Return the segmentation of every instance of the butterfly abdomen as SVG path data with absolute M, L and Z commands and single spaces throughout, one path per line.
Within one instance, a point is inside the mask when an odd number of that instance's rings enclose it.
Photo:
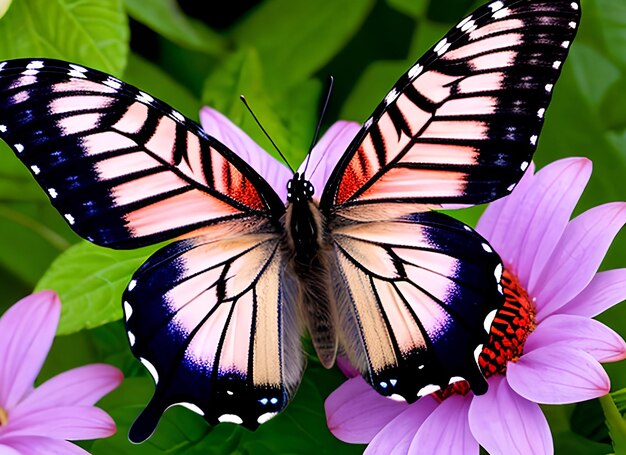
M 330 368 L 334 363 L 337 351 L 336 306 L 330 273 L 330 255 L 332 251 L 325 234 L 325 223 L 316 203 L 309 199 L 294 199 L 288 207 L 284 218 L 286 235 L 284 245 L 287 263 L 291 273 L 286 275 L 298 278 L 293 280 L 292 286 L 296 291 L 294 296 L 297 300 L 301 319 L 309 332 L 318 357 L 325 367 Z

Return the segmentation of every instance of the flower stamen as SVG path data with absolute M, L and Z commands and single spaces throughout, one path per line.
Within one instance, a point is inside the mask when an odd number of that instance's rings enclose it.
M 8 422 L 8 414 L 1 406 L 0 408 L 0 427 L 5 426 Z

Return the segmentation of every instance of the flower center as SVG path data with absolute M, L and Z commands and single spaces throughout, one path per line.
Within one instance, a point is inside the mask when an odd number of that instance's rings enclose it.
M 503 273 L 501 282 L 505 299 L 503 306 L 497 312 L 490 330 L 489 340 L 484 346 L 478 360 L 479 365 L 486 378 L 499 374 L 505 374 L 508 361 L 517 362 L 523 353 L 524 344 L 528 336 L 536 327 L 535 315 L 536 309 L 533 302 L 514 274 L 505 267 Z M 469 384 L 465 381 L 459 381 L 434 394 L 441 401 L 454 394 L 466 395 L 469 391 Z
M 8 415 L 6 411 L 1 407 L 0 408 L 0 427 L 5 426 L 8 422 Z

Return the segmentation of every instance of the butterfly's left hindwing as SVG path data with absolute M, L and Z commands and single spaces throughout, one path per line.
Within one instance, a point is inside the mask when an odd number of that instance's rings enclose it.
M 151 401 L 132 427 L 130 437 L 134 442 L 142 441 L 151 435 L 161 415 L 170 405 L 182 405 L 204 416 L 209 423 L 228 422 L 240 423 L 252 429 L 272 417 L 286 406 L 300 381 L 304 362 L 300 347 L 300 329 L 296 322 L 295 302 L 285 300 L 279 237 L 275 234 L 258 232 L 217 240 L 209 234 L 178 241 L 158 251 L 135 273 L 123 297 L 129 339 L 133 353 L 150 371 L 156 383 L 156 391 Z
M 423 388 L 422 394 L 432 391 L 431 385 L 444 388 L 452 377 L 461 377 L 469 381 L 475 393 L 483 393 L 487 388 L 475 358 L 488 336 L 484 323 L 499 308 L 502 298 L 499 282 L 502 270 L 499 258 L 475 231 L 443 214 L 432 212 L 410 214 L 395 220 L 366 223 L 345 220 L 332 233 L 336 251 L 336 266 L 347 294 L 338 299 L 344 351 L 379 393 L 389 396 L 398 394 L 410 402 L 415 401 Z

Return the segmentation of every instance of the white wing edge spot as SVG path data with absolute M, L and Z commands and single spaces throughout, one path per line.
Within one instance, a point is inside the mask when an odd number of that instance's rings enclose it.
M 7 64 L 9 62 L 3 61 L 5 62 L 0 63 L 0 71 L 2 71 Z
M 416 77 L 422 72 L 423 68 L 423 66 L 419 64 L 417 64 L 410 68 L 409 72 L 408 70 L 408 75 L 410 79 L 414 79 Z
M 88 72 L 87 71 L 87 69 L 79 65 L 73 64 L 69 64 L 70 68 L 71 68 L 75 71 L 82 73 Z
M 39 167 L 35 165 L 34 165 L 30 167 L 32 168 L 31 169 L 35 175 L 41 174 L 40 173 L 41 171 Z
M 516 185 L 515 183 L 508 186 L 510 187 L 507 187 L 507 191 L 512 192 L 514 189 Z
M 388 398 L 393 401 L 406 403 L 406 399 L 400 395 L 398 394 L 393 394 L 387 397 Z
M 22 144 L 18 143 L 13 145 L 15 146 L 14 147 L 18 152 L 19 153 L 23 152 L 24 148 L 24 146 Z
M 569 41 L 563 41 L 561 45 L 561 47 L 566 48 L 568 48 L 570 46 L 571 42 Z
M 121 82 L 110 77 L 102 83 L 114 89 L 120 89 L 121 87 Z
M 530 162 L 525 161 L 521 163 L 520 168 L 522 171 L 526 171 L 527 167 L 528 169 L 529 163 Z
M 501 1 L 497 1 L 489 5 L 489 8 L 491 8 L 492 12 L 495 12 L 503 8 L 504 7 L 504 3 Z
M 125 318 L 126 321 L 128 321 L 132 315 L 133 311 L 132 307 L 129 303 L 128 301 L 124 301 L 123 303 Z
M 392 103 L 397 98 L 399 94 L 395 88 L 395 86 L 386 96 L 384 100 L 385 104 L 388 105 Z
M 132 347 L 135 345 L 136 339 L 135 335 L 130 331 L 127 331 L 127 334 L 129 341 L 130 346 Z
M 556 60 L 553 64 L 553 68 L 555 69 L 559 69 L 562 63 L 563 62 Z
M 503 288 L 501 284 L 498 284 L 498 292 L 503 295 Z
M 490 332 L 491 326 L 495 318 L 497 313 L 497 309 L 494 309 L 487 315 L 484 321 L 484 327 L 485 331 L 489 334 Z
M 180 406 L 184 407 L 197 414 L 201 416 L 204 416 L 205 414 L 198 406 L 192 403 L 186 402 L 179 402 L 172 405 L 175 406 Z
M 491 253 L 493 252 L 493 250 L 488 243 L 484 242 L 482 243 L 482 247 L 486 252 Z
M 369 117 L 365 122 L 363 126 L 364 129 L 368 129 L 373 123 L 373 118 Z
M 554 85 L 552 84 L 546 84 L 545 88 L 546 92 L 550 93 L 553 89 Z
M 278 413 L 276 412 L 270 412 L 262 414 L 258 417 L 257 421 L 259 424 L 263 424 L 275 417 Z
M 495 19 L 500 19 L 504 18 L 510 14 L 510 10 L 507 8 L 503 8 L 493 13 L 492 17 Z
M 572 2 L 571 5 L 572 9 L 576 10 L 576 12 L 579 8 L 579 6 L 576 2 Z
M 462 29 L 468 22 L 472 20 L 472 15 L 468 16 L 460 22 L 457 24 L 457 28 Z
M 146 93 L 141 91 L 139 91 L 139 93 L 137 96 L 137 100 L 142 101 L 149 103 L 152 103 L 154 100 L 154 98 Z
M 132 291 L 135 287 L 137 283 L 138 282 L 134 279 L 130 281 L 128 285 L 128 291 Z
M 50 195 L 53 199 L 57 197 L 58 195 L 57 191 L 53 188 L 50 188 L 47 190 Z
M 68 75 L 72 77 L 86 79 L 86 77 L 84 73 L 76 70 L 70 70 L 68 73 Z
M 462 377 L 458 376 L 454 376 L 450 378 L 448 385 L 454 384 L 454 383 L 462 381 L 464 381 L 466 380 Z
M 503 267 L 501 263 L 499 263 L 496 267 L 494 271 L 494 275 L 497 282 L 500 282 L 503 272 Z
M 39 73 L 40 72 L 36 69 L 29 69 L 22 71 L 21 75 L 35 75 Z
M 576 22 L 573 21 L 568 24 L 570 28 L 575 29 L 577 26 Z
M 172 116 L 176 119 L 182 122 L 184 122 L 184 116 L 180 113 L 176 111 L 172 111 Z
M 66 218 L 70 225 L 74 225 L 75 223 L 75 218 L 70 214 L 64 214 L 65 219 Z
M 543 118 L 545 114 L 546 110 L 545 108 L 542 108 L 538 110 L 537 115 L 539 118 Z
M 446 38 L 444 38 L 435 46 L 434 51 L 436 53 L 439 55 L 443 54 L 444 53 L 443 49 L 445 48 L 448 43 Z
M 26 67 L 28 69 L 39 69 L 44 67 L 44 65 L 43 61 L 37 60 L 33 60 L 35 61 L 31 61 Z
M 422 397 L 441 390 L 442 389 L 438 386 L 433 384 L 429 384 L 418 391 L 417 395 L 418 397 Z
M 474 351 L 474 358 L 477 365 L 478 365 L 478 360 L 483 348 L 483 344 L 479 344 Z
M 536 145 L 538 140 L 538 136 L 536 135 L 532 135 L 530 139 L 531 146 L 532 145 Z
M 463 27 L 460 29 L 464 32 L 466 32 L 475 27 L 476 25 L 474 20 L 471 20 L 464 24 Z
M 6 125 L 0 125 L 0 132 L 4 133 L 5 131 L 6 133 L 7 129 Z
M 218 417 L 218 421 L 222 423 L 228 422 L 229 423 L 242 424 L 243 420 L 238 416 L 233 414 L 223 414 L 222 416 Z
M 142 357 L 139 357 L 140 362 L 144 365 L 153 378 L 156 385 L 158 383 L 159 377 L 158 373 L 155 368 L 149 361 Z

